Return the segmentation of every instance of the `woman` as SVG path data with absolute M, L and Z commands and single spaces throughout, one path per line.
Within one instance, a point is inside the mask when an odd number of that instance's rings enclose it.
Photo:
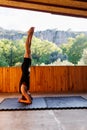
M 22 103 L 31 104 L 32 103 L 32 99 L 30 93 L 28 93 L 29 89 L 29 75 L 30 77 L 29 69 L 31 65 L 31 44 L 32 38 L 34 31 L 34 27 L 31 27 L 28 32 L 28 34 L 25 45 L 25 49 L 24 60 L 21 67 L 22 69 L 22 74 L 20 82 L 19 89 L 20 93 L 22 93 L 22 98 L 19 99 L 19 102 Z

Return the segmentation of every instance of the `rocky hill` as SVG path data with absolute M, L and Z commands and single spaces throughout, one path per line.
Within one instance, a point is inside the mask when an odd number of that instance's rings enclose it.
M 33 34 L 38 38 L 42 40 L 47 40 L 56 44 L 59 45 L 63 43 L 66 43 L 69 37 L 70 39 L 70 37 L 74 38 L 81 33 L 85 33 L 83 34 L 87 35 L 87 32 L 73 32 L 70 30 L 65 31 L 61 31 L 56 29 L 48 29 L 44 31 L 38 31 Z M 4 39 L 3 38 L 11 40 L 18 40 L 22 38 L 24 36 L 26 36 L 26 33 L 21 31 L 9 30 L 4 29 L 0 27 L 0 39 Z
M 48 29 L 44 31 L 37 31 L 35 34 L 35 36 L 43 40 L 47 40 L 56 44 L 59 45 L 63 43 L 66 43 L 69 37 L 70 39 L 70 37 L 74 38 L 78 35 L 82 33 L 85 33 L 83 34 L 87 35 L 87 32 L 73 32 L 70 30 L 65 31 L 61 31 L 56 29 L 50 30 L 52 29 Z
M 22 37 L 26 35 L 25 33 L 21 31 L 9 30 L 4 29 L 0 27 L 0 39 L 4 39 L 15 40 L 21 39 Z

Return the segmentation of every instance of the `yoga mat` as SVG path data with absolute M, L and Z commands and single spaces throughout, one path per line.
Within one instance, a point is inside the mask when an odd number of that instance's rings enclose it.
M 33 97 L 33 99 L 32 104 L 28 105 L 23 103 L 18 103 L 18 99 L 16 98 L 7 98 L 3 100 L 0 104 L 0 111 L 4 111 L 17 110 L 42 110 L 46 109 L 44 110 L 49 109 L 47 110 L 52 109 L 80 109 L 87 108 L 87 99 L 84 98 L 80 96 L 67 96 L 63 97 L 65 96 L 61 96 L 59 97 Z

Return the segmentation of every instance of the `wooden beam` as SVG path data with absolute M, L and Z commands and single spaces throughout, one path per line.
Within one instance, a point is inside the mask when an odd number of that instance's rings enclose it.
M 81 0 L 80 1 L 76 0 L 51 0 L 53 1 L 47 0 L 2 0 L 4 1 L 0 1 L 0 6 L 9 7 L 17 8 L 21 9 L 25 9 L 39 11 L 52 13 L 57 14 L 69 15 L 70 16 L 83 17 L 87 18 L 87 2 L 85 1 L 82 2 Z

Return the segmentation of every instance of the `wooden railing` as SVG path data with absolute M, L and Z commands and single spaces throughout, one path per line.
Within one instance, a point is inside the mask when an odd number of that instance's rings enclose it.
M 1 68 L 0 69 L 0 92 L 18 92 L 19 88 L 18 85 L 19 87 L 19 82 L 21 74 L 21 70 L 20 67 L 3 67 Z
M 68 93 L 83 92 L 87 92 L 87 66 L 32 66 L 30 72 L 30 91 L 36 93 Z M 19 83 L 21 75 L 21 68 L 19 67 L 1 67 L 0 70 L 0 92 L 18 92 L 19 90 Z

